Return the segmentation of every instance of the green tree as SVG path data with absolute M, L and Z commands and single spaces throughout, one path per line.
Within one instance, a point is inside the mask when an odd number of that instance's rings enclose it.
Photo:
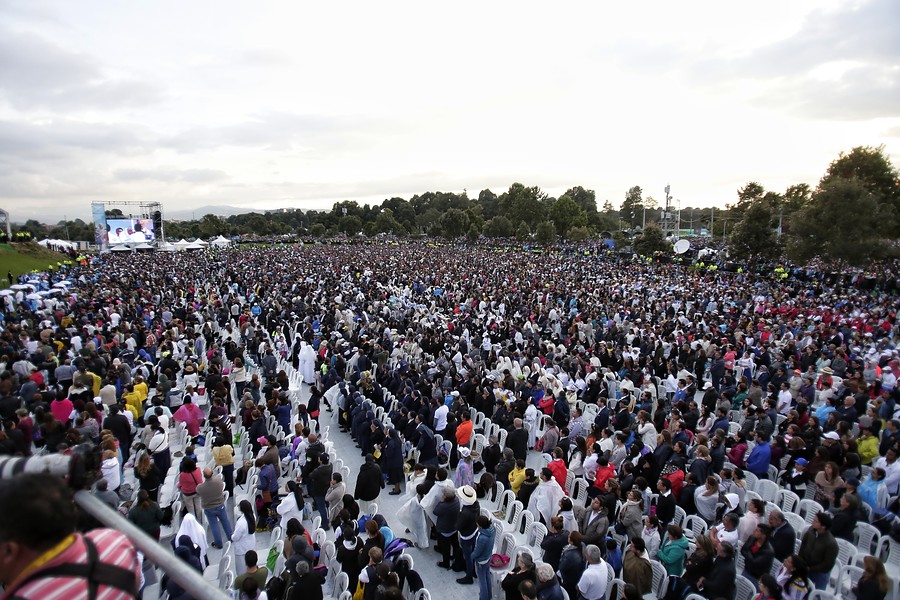
M 545 221 L 539 224 L 536 229 L 535 234 L 536 239 L 543 245 L 550 245 L 556 241 L 556 230 L 553 224 Z
M 440 225 L 443 235 L 448 238 L 456 238 L 461 236 L 469 229 L 469 219 L 467 215 L 463 210 L 455 209 L 448 209 L 442 216 L 440 220 Z
M 642 223 L 643 211 L 644 206 L 642 196 L 642 190 L 640 186 L 633 186 L 627 192 L 619 212 L 621 219 L 626 222 L 629 227 L 636 227 Z
M 212 214 L 206 214 L 200 219 L 199 224 L 202 238 L 203 237 L 209 238 L 228 234 L 230 228 L 227 222 L 219 216 Z
M 847 178 L 827 178 L 820 184 L 808 205 L 799 211 L 793 221 L 791 235 L 788 241 L 789 255 L 796 259 L 807 260 L 816 256 L 838 264 L 844 263 L 859 265 L 884 256 L 887 249 L 884 239 L 872 233 L 878 230 L 888 208 L 885 204 L 879 204 L 877 194 L 872 191 L 857 177 Z
M 853 148 L 848 154 L 841 153 L 837 159 L 830 164 L 825 174 L 819 183 L 819 189 L 835 180 L 857 180 L 872 196 L 878 205 L 881 217 L 877 231 L 894 238 L 900 237 L 900 175 L 885 153 L 884 147 L 860 147 Z M 853 214 L 859 214 L 855 210 Z
M 418 215 L 417 216 L 416 221 L 419 229 L 424 233 L 431 235 L 435 235 L 436 232 L 439 232 L 439 222 L 442 216 L 440 212 L 434 208 L 430 208 L 423 213 Z
M 471 241 L 476 241 L 480 237 L 481 233 L 480 229 L 474 224 L 471 224 L 467 232 L 467 238 Z
M 568 231 L 567 238 L 573 241 L 583 241 L 589 239 L 592 235 L 591 231 L 588 227 L 582 226 L 573 227 Z
M 363 229 L 363 234 L 367 237 L 373 237 L 378 234 L 378 231 L 375 222 L 370 221 L 364 224 Z
M 479 194 L 477 201 L 477 203 L 481 206 L 483 218 L 487 221 L 497 215 L 499 208 L 499 203 L 497 195 L 493 193 L 490 189 L 484 189 Z
M 670 250 L 671 246 L 666 240 L 662 230 L 658 227 L 654 225 L 648 225 L 639 236 L 634 239 L 633 248 L 636 253 L 649 256 L 656 252 L 664 252 Z
M 567 195 L 563 195 L 552 205 L 549 211 L 549 216 L 555 226 L 557 235 L 564 236 L 571 227 L 578 225 L 582 226 L 586 224 L 587 220 L 585 212 L 572 198 Z
M 314 237 L 321 237 L 325 236 L 326 230 L 325 226 L 321 223 L 315 223 L 309 227 L 309 234 Z
M 341 218 L 339 222 L 339 230 L 349 236 L 354 236 L 361 232 L 363 227 L 362 219 L 356 215 L 349 215 L 350 214 Z
M 515 231 L 514 227 L 511 221 L 504 216 L 500 215 L 501 216 L 496 216 L 486 222 L 483 231 L 486 236 L 492 238 L 505 238 L 512 237 Z
M 414 232 L 417 230 L 416 219 L 416 213 L 413 207 L 409 202 L 402 198 L 396 197 L 386 200 L 382 204 L 382 209 L 387 209 L 391 210 L 395 219 L 409 232 Z
M 405 235 L 406 232 L 403 226 L 395 219 L 391 209 L 385 209 L 378 213 L 378 214 L 374 221 L 376 231 L 379 233 L 389 233 L 400 236 Z
M 509 190 L 500 196 L 499 201 L 500 214 L 506 216 L 513 224 L 526 223 L 530 231 L 544 220 L 546 215 L 546 207 L 544 203 L 546 196 L 538 187 L 526 187 L 520 183 L 514 183 Z
M 594 190 L 587 190 L 580 186 L 576 186 L 566 191 L 564 195 L 570 197 L 588 217 L 597 212 L 597 208 L 596 195 Z
M 770 258 L 776 255 L 779 249 L 778 239 L 773 225 L 774 211 L 768 203 L 760 200 L 756 200 L 746 208 L 740 221 L 736 223 L 729 237 L 729 250 L 732 255 L 740 259 L 746 259 L 755 257 Z
M 523 220 L 519 225 L 516 230 L 516 239 L 520 241 L 528 241 L 531 237 L 531 233 L 530 229 L 527 224 Z

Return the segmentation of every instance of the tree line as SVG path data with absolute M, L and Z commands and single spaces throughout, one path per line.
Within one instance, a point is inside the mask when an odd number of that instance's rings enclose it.
M 407 199 L 394 197 L 373 205 L 347 200 L 336 202 L 330 210 L 286 209 L 221 217 L 210 213 L 196 220 L 164 222 L 167 239 L 225 236 L 375 236 L 380 234 L 456 238 L 506 238 L 550 244 L 560 239 L 579 241 L 609 234 L 620 244 L 647 254 L 671 249 L 671 240 L 665 240 L 658 225 L 663 217 L 660 203 L 637 186 L 631 187 L 616 210 L 608 199 L 599 209 L 595 192 L 578 185 L 553 198 L 536 186 L 515 183 L 499 195 L 487 188 L 471 199 L 467 192 L 426 192 Z M 713 239 L 725 241 L 731 255 L 740 260 L 755 259 L 766 260 L 784 255 L 803 261 L 815 257 L 854 265 L 895 255 L 900 234 L 900 178 L 883 147 L 857 147 L 835 159 L 814 189 L 806 184 L 791 185 L 783 192 L 771 191 L 753 180 L 738 190 L 736 201 L 722 209 L 685 207 L 680 212 L 681 228 L 696 235 L 703 231 Z M 93 241 L 93 226 L 79 219 L 48 226 L 31 219 L 17 229 L 41 237 Z

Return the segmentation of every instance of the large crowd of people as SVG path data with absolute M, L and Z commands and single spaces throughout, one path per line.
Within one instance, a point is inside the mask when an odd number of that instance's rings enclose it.
M 335 572 L 347 573 L 347 589 L 367 599 L 399 598 L 413 587 L 394 540 L 436 550 L 437 567 L 458 573 L 447 584 L 477 586 L 479 598 L 605 598 L 612 585 L 622 597 L 743 597 L 801 599 L 814 589 L 875 600 L 893 594 L 900 557 L 892 537 L 900 492 L 896 280 L 885 286 L 804 267 L 761 276 L 615 255 L 601 251 L 529 252 L 502 248 L 388 242 L 372 244 L 278 246 L 165 254 L 101 255 L 55 273 L 24 277 L 2 297 L 4 330 L 0 339 L 0 452 L 9 455 L 68 453 L 83 443 L 99 447 L 103 475 L 94 492 L 158 540 L 175 497 L 186 512 L 171 542 L 178 557 L 201 570 L 204 558 L 230 544 L 238 592 L 248 598 L 338 595 Z M 333 465 L 337 457 L 327 436 L 350 436 L 362 462 L 352 482 Z M 258 534 L 278 527 L 287 535 L 283 559 L 264 566 L 255 548 Z M 26 563 L 0 572 L 9 591 L 42 585 Z M 396 515 L 366 514 L 381 494 L 399 496 Z M 335 545 L 335 557 L 329 560 L 311 524 L 315 518 Z M 169 576 L 159 583 L 173 599 L 192 597 Z M 137 586 L 154 582 L 153 565 L 144 565 Z M 237 501 L 250 478 L 255 492 Z

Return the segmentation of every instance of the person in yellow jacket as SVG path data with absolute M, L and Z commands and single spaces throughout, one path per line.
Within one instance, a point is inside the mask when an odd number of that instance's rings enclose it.
M 511 488 L 516 495 L 518 495 L 520 489 L 525 479 L 525 460 L 518 459 L 515 466 L 508 476 Z
M 860 459 L 861 464 L 866 465 L 871 465 L 873 460 L 879 456 L 879 439 L 873 434 L 871 428 L 860 428 L 860 436 L 858 440 L 858 445 L 857 449 Z
M 122 397 L 125 402 L 127 408 L 131 411 L 135 418 L 135 420 L 139 419 L 144 415 L 143 404 L 140 398 L 140 394 L 136 392 L 133 385 L 129 384 L 126 388 L 126 390 Z
M 134 391 L 139 395 L 141 406 L 147 400 L 149 393 L 149 388 L 142 375 L 137 375 L 134 380 L 134 385 L 133 383 Z

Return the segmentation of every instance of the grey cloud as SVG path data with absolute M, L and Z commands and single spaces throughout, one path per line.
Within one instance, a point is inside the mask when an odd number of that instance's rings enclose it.
M 255 147 L 282 150 L 298 146 L 337 147 L 352 140 L 358 141 L 367 136 L 391 131 L 396 133 L 401 126 L 396 123 L 389 123 L 383 120 L 358 116 L 328 115 L 302 115 L 270 111 L 238 124 L 220 127 L 201 127 L 190 129 L 161 141 L 162 145 L 187 153 L 224 146 Z
M 47 122 L 33 123 L 25 121 L 0 121 L 0 162 L 28 159 L 51 161 L 75 158 L 77 154 L 86 151 L 122 155 L 133 155 L 147 151 L 147 142 L 139 134 L 140 128 L 135 125 L 111 123 L 93 123 L 64 119 L 58 119 Z
M 162 92 L 152 84 L 133 80 L 118 80 L 108 77 L 97 62 L 89 56 L 68 51 L 49 41 L 36 35 L 13 32 L 5 28 L 0 29 L 0 97 L 4 97 L 18 110 L 32 110 L 36 108 L 66 109 L 93 108 L 119 108 L 155 104 L 162 99 Z
M 758 105 L 781 108 L 802 117 L 844 120 L 858 120 L 900 115 L 900 36 L 896 35 L 895 27 L 900 20 L 900 4 L 893 0 L 871 0 L 853 5 L 848 3 L 833 11 L 817 11 L 811 14 L 797 34 L 735 58 L 712 57 L 691 64 L 683 69 L 688 81 L 704 86 L 716 86 L 738 80 L 759 80 L 766 91 L 752 100 Z M 812 73 L 819 67 L 840 62 L 851 65 L 838 79 L 825 81 Z
M 153 169 L 117 169 L 113 174 L 117 180 L 129 182 L 135 181 L 152 180 L 167 183 L 177 182 L 200 183 L 209 183 L 222 180 L 228 177 L 224 171 L 211 169 L 177 169 L 169 167 Z
M 811 118 L 861 120 L 900 116 L 900 80 L 889 77 L 882 68 L 874 66 L 866 66 L 848 70 L 839 81 L 801 80 L 786 82 L 765 95 L 755 99 L 756 104 L 764 106 L 786 107 L 793 113 Z

